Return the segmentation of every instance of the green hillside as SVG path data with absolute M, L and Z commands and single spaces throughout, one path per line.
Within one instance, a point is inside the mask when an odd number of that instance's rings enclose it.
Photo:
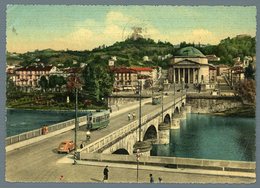
M 245 36 L 239 37 L 223 39 L 218 45 L 209 45 L 203 46 L 184 42 L 177 48 L 168 42 L 155 41 L 151 39 L 140 38 L 136 40 L 130 39 L 126 39 L 125 41 L 117 42 L 110 46 L 100 46 L 90 51 L 74 51 L 70 50 L 62 51 L 56 51 L 51 49 L 39 50 L 22 54 L 13 54 L 7 53 L 7 63 L 10 64 L 16 63 L 25 66 L 35 63 L 38 61 L 45 64 L 51 64 L 57 66 L 61 65 L 64 67 L 73 67 L 80 66 L 79 63 L 89 63 L 94 61 L 99 58 L 99 62 L 107 63 L 111 56 L 116 56 L 117 58 L 116 66 L 150 66 L 159 65 L 166 69 L 169 63 L 169 59 L 162 60 L 158 57 L 163 57 L 168 54 L 175 55 L 180 48 L 187 46 L 194 46 L 200 50 L 204 55 L 214 54 L 221 58 L 219 63 L 228 64 L 232 64 L 232 59 L 236 57 L 240 57 L 243 59 L 244 56 L 255 56 L 255 37 Z M 149 56 L 149 61 L 143 61 L 144 56 Z M 78 64 L 73 64 L 73 60 L 79 62 Z

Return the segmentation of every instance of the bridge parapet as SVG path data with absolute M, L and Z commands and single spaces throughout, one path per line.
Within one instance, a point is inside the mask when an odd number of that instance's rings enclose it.
M 144 155 L 140 157 L 139 162 L 140 164 L 162 166 L 171 166 L 177 168 L 189 168 L 212 169 L 224 171 L 224 170 L 231 171 L 240 171 L 255 172 L 256 168 L 256 162 L 239 161 L 223 160 L 204 159 L 188 158 L 174 157 L 152 156 L 144 156 Z M 80 155 L 80 160 L 97 161 L 113 162 L 122 163 L 136 163 L 136 157 L 133 155 L 121 155 L 111 154 L 89 153 L 85 153 Z
M 134 120 L 136 121 L 130 123 L 115 131 L 109 134 L 104 137 L 97 140 L 87 145 L 81 149 L 77 149 L 79 150 L 77 152 L 81 153 L 81 152 L 85 153 L 89 153 L 100 152 L 106 148 L 110 146 L 119 140 L 123 138 L 127 135 L 138 129 L 138 120 Z M 143 126 L 148 122 L 160 115 L 161 115 L 161 108 L 158 108 L 152 112 L 141 117 L 141 126 Z M 181 102 L 186 99 L 186 95 L 176 98 L 175 100 L 175 104 Z M 174 105 L 174 101 L 164 105 L 164 111 L 166 111 Z
M 45 135 L 44 134 L 41 128 L 26 132 L 16 135 L 5 138 L 6 146 L 10 145 L 23 141 L 33 138 L 41 136 Z M 75 124 L 75 120 L 73 118 L 72 120 L 68 120 L 63 122 L 57 123 L 50 126 L 46 126 L 48 127 L 48 133 L 54 132 L 55 131 L 60 130 L 67 127 L 72 126 Z M 81 126 L 86 122 L 86 118 L 85 116 L 77 118 L 79 119 L 79 126 Z

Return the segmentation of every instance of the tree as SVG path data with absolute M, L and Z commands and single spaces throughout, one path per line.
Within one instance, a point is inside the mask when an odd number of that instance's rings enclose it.
M 60 90 L 61 87 L 66 84 L 66 82 L 63 76 L 51 75 L 49 78 L 49 88 L 57 88 L 58 86 L 59 90 Z
M 83 71 L 83 76 L 84 82 L 85 84 L 83 88 L 86 92 L 88 99 L 92 100 L 98 103 L 102 101 L 102 98 L 109 96 L 112 92 L 114 80 L 114 76 L 113 74 L 109 72 L 109 70 L 107 66 L 102 66 L 96 62 L 92 61 Z
M 39 84 L 41 88 L 44 92 L 47 90 L 49 84 L 47 78 L 45 76 L 41 76 L 40 81 L 39 79 Z
M 253 68 L 251 62 L 248 66 L 248 67 L 245 68 L 245 78 L 249 79 L 253 79 L 254 81 L 255 77 L 255 70 Z
M 53 88 L 51 89 L 56 88 L 57 82 L 56 84 L 57 80 L 57 75 L 51 75 L 49 78 L 49 88 Z
M 56 85 L 58 85 L 59 89 L 60 92 L 61 87 L 66 84 L 66 81 L 64 77 L 62 76 L 57 76 L 56 81 Z

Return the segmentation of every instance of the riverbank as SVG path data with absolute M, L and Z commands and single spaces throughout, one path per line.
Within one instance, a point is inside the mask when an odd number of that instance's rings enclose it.
M 249 105 L 244 105 L 244 106 L 232 108 L 221 112 L 211 113 L 214 115 L 226 116 L 233 117 L 240 117 L 251 118 L 255 118 L 255 106 Z

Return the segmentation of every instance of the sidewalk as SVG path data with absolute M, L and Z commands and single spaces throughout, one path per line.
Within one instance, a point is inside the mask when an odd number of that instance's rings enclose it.
M 139 165 L 139 169 L 142 170 L 160 171 L 163 172 L 172 172 L 177 173 L 194 174 L 207 175 L 220 176 L 236 177 L 245 178 L 250 178 L 254 179 L 256 178 L 256 174 L 254 173 L 246 172 L 226 171 L 213 170 L 197 169 L 180 168 L 176 169 L 172 168 L 168 168 L 160 166 L 159 166 Z M 92 161 L 78 160 L 77 163 L 79 165 L 85 165 L 90 166 L 103 167 L 107 165 L 111 167 L 125 169 L 136 169 L 138 165 L 134 164 L 128 164 L 116 163 L 100 162 Z M 58 160 L 57 163 L 67 163 L 72 164 L 73 162 L 73 155 L 68 155 Z
M 133 164 L 125 164 L 107 163 L 101 162 L 79 161 L 77 165 L 72 165 L 72 157 L 73 156 L 69 155 L 64 157 L 57 161 L 55 169 L 56 180 L 53 175 L 53 177 L 47 177 L 41 180 L 48 181 L 57 181 L 58 178 L 57 173 L 64 176 L 63 182 L 77 182 L 98 183 L 102 183 L 103 175 L 103 170 L 106 165 L 108 165 L 109 173 L 109 178 L 108 183 L 137 183 L 137 165 Z M 255 183 L 256 180 L 254 176 L 248 177 L 247 173 L 225 172 L 225 174 L 221 171 L 206 170 L 190 169 L 173 169 L 161 167 L 155 167 L 139 165 L 138 182 L 141 183 L 149 183 L 149 174 L 153 174 L 154 179 L 157 184 L 159 176 L 163 179 L 163 183 L 172 183 L 176 184 L 183 183 L 195 183 L 199 184 L 204 183 L 229 183 L 229 184 L 233 183 L 237 184 L 242 183 L 246 184 Z

